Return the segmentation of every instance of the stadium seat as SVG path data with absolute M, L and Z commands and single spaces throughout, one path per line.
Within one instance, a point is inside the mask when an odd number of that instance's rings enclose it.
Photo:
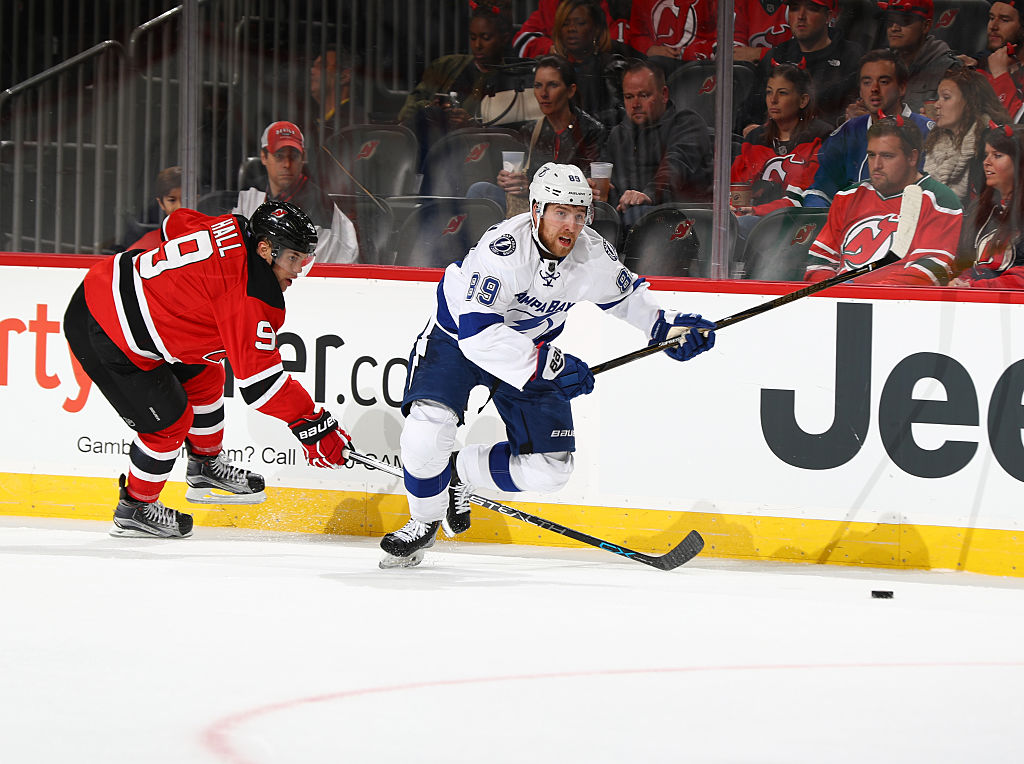
M 390 265 L 394 258 L 394 251 L 391 246 L 393 229 L 393 214 L 387 200 L 362 194 L 354 195 L 333 194 L 328 196 L 353 223 L 356 229 L 359 248 L 359 263 Z
M 971 55 L 986 48 L 987 36 L 987 27 L 990 4 L 987 0 L 934 0 L 934 20 L 930 31 L 937 38 L 946 42 L 955 54 L 961 53 Z
M 227 190 L 221 191 L 211 191 L 201 196 L 197 201 L 195 209 L 200 212 L 206 215 L 216 216 L 228 213 L 235 207 L 239 195 L 237 191 Z
M 612 244 L 617 250 L 620 245 L 621 225 L 621 218 L 615 207 L 606 202 L 596 201 L 594 205 L 594 220 L 591 227 Z
M 828 209 L 794 208 L 774 210 L 759 220 L 749 234 L 741 260 L 744 270 L 744 278 L 760 280 L 783 281 L 801 281 L 806 270 L 809 248 L 825 223 L 828 213 Z
M 402 225 L 399 232 L 394 265 L 442 268 L 463 258 L 488 228 L 504 219 L 504 213 L 496 203 L 487 199 L 450 198 L 428 200 L 415 208 Z
M 519 135 L 512 131 L 497 129 L 468 128 L 451 132 L 430 147 L 423 165 L 423 180 L 420 190 L 421 194 L 441 196 L 464 196 L 470 185 L 478 181 L 494 181 L 502 166 L 501 151 L 526 151 L 526 147 Z
M 668 78 L 667 83 L 671 98 L 677 108 L 688 108 L 698 113 L 708 125 L 710 131 L 715 127 L 715 101 L 717 96 L 716 65 L 714 61 L 692 61 L 684 64 Z M 757 79 L 757 70 L 751 65 L 744 62 L 737 62 L 733 68 L 733 113 L 737 114 L 755 87 Z
M 669 204 L 659 206 L 642 217 L 629 231 L 623 249 L 623 263 L 637 274 L 653 276 L 706 277 L 710 274 L 711 247 L 713 226 L 713 210 L 706 207 L 696 207 Z M 735 217 L 730 215 L 730 228 L 726 251 L 731 251 L 736 237 Z
M 409 129 L 399 125 L 356 125 L 344 129 L 327 143 L 327 149 L 336 161 L 326 158 L 322 185 L 327 193 L 353 194 L 369 192 L 378 197 L 398 196 L 416 193 L 418 184 L 417 171 L 419 159 L 419 146 L 416 137 Z
M 259 156 L 255 157 L 247 157 L 240 163 L 238 173 L 238 190 L 245 190 L 251 188 L 255 188 L 266 191 L 267 180 L 266 171 Z

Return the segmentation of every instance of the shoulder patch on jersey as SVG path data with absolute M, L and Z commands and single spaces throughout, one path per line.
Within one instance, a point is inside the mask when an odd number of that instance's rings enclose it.
M 508 256 L 514 253 L 517 246 L 514 237 L 507 233 L 500 236 L 491 242 L 489 246 L 490 250 L 495 254 L 503 257 Z
M 617 254 L 612 246 L 605 240 L 602 243 L 602 244 L 606 253 L 612 261 L 618 262 Z

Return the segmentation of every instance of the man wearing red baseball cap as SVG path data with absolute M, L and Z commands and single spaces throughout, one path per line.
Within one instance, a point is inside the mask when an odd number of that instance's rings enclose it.
M 330 200 L 322 189 L 311 180 L 304 167 L 305 155 L 303 134 L 296 124 L 286 121 L 277 121 L 267 126 L 262 135 L 260 157 L 267 174 L 267 190 L 251 188 L 240 191 L 233 213 L 249 217 L 256 208 L 265 201 L 286 201 L 295 204 L 309 215 L 317 229 L 318 243 L 316 250 L 316 262 L 355 262 L 358 257 L 358 246 L 354 225 Z
M 889 48 L 898 54 L 906 65 L 910 73 L 904 101 L 914 112 L 921 113 L 926 102 L 935 100 L 937 87 L 947 70 L 958 63 L 947 43 L 930 34 L 934 12 L 933 0 L 889 0 L 878 5 L 885 12 L 884 21 Z

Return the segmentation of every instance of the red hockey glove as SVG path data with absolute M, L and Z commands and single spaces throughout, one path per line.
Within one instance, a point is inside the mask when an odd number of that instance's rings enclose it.
M 323 408 L 288 424 L 290 428 L 303 446 L 307 462 L 312 466 L 327 468 L 341 468 L 346 462 L 344 451 L 351 446 L 351 438 L 345 431 L 339 428 L 336 420 Z

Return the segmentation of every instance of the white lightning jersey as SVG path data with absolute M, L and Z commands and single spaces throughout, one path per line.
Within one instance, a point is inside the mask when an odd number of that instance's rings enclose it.
M 454 338 L 468 360 L 520 390 L 535 373 L 538 343 L 551 341 L 562 332 L 568 309 L 578 302 L 587 301 L 634 325 L 649 337 L 660 307 L 651 300 L 647 283 L 622 265 L 613 247 L 594 230 L 585 226 L 570 253 L 562 260 L 542 259 L 536 242 L 532 239 L 530 213 L 520 214 L 490 228 L 462 261 L 448 266 L 438 290 L 436 324 Z

